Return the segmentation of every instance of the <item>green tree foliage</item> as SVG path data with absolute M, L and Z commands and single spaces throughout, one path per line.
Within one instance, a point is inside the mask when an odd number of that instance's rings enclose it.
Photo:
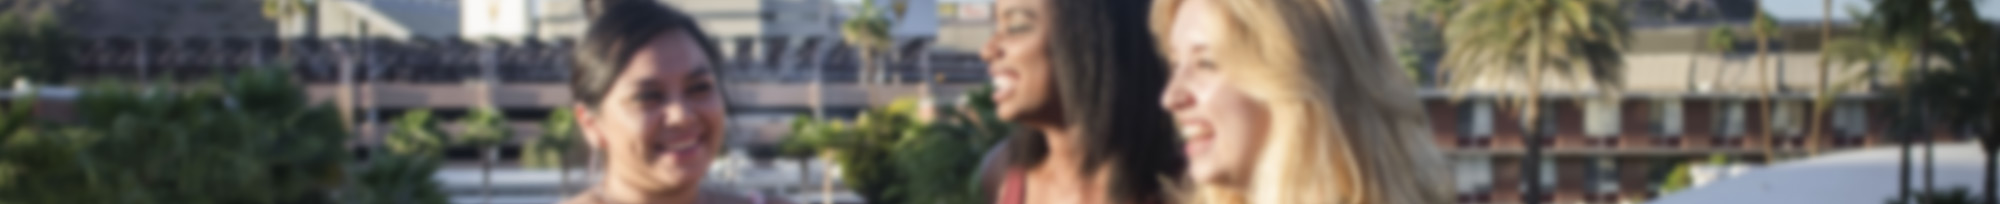
M 841 31 L 845 41 L 859 49 L 871 51 L 885 49 L 892 44 L 889 30 L 892 26 L 891 16 L 886 16 L 885 12 L 875 6 L 875 0 L 863 0 L 862 5 L 853 17 L 841 23 Z
M 983 197 L 978 187 L 977 167 L 984 153 L 1008 133 L 1012 128 L 998 120 L 992 113 L 993 104 L 987 96 L 991 88 L 983 88 L 970 92 L 955 108 L 939 110 L 939 117 L 932 121 L 919 121 L 915 115 L 919 108 L 931 108 L 906 99 L 864 112 L 851 123 L 839 121 L 817 121 L 802 115 L 792 123 L 793 136 L 784 141 L 786 152 L 792 155 L 818 155 L 839 164 L 848 187 L 858 192 L 871 203 L 979 203 Z
M 0 120 L 0 169 L 0 203 L 445 203 L 445 196 L 431 176 L 438 166 L 437 157 L 382 153 L 371 160 L 350 166 L 346 135 L 337 112 L 328 106 L 310 106 L 300 86 L 283 69 L 269 68 L 170 89 L 156 88 L 166 86 L 102 83 L 88 87 L 75 101 L 78 121 L 49 122 L 36 120 L 29 114 L 36 104 L 32 97 L 17 98 L 0 110 L 7 112 Z
M 1452 74 L 1443 86 L 1455 95 L 1479 89 L 1505 92 L 1509 103 L 1518 109 L 1525 121 L 1539 121 L 1541 92 L 1550 84 L 1572 89 L 1594 88 L 1599 91 L 1613 91 L 1620 85 L 1623 61 L 1621 53 L 1629 43 L 1629 27 L 1618 10 L 1619 0 L 1491 0 L 1469 2 L 1452 15 L 1444 36 L 1450 46 L 1442 63 L 1443 71 Z M 1545 81 L 1561 81 L 1561 83 L 1549 83 Z M 1532 131 L 1537 126 L 1526 126 Z
M 1658 188 L 1660 194 L 1664 195 L 1685 190 L 1693 186 L 1692 169 L 1694 166 L 1704 164 L 1714 166 L 1726 165 L 1733 162 L 1729 156 L 1719 154 L 1712 155 L 1704 161 L 1696 162 L 1691 162 L 1675 165 L 1672 171 L 1667 174 Z
M 468 115 L 461 119 L 460 124 L 464 127 L 461 133 L 455 140 L 458 144 L 475 147 L 492 147 L 503 145 L 509 138 L 511 132 L 507 125 L 507 120 L 503 114 L 499 109 L 490 107 L 474 108 Z
M 522 165 L 529 168 L 556 168 L 561 176 L 562 191 L 568 193 L 570 186 L 570 168 L 578 161 L 573 161 L 581 154 L 584 147 L 583 139 L 575 121 L 573 109 L 559 107 L 553 110 L 544 122 L 543 127 L 544 132 L 527 143 L 523 149 L 522 158 Z
M 10 122 L 34 120 L 23 114 L 9 114 L 5 138 L 0 139 L 0 184 L 0 203 L 331 203 L 334 191 L 346 184 L 346 135 L 335 112 L 326 106 L 307 106 L 301 90 L 270 87 L 296 87 L 287 74 L 276 69 L 260 69 L 252 72 L 191 85 L 175 90 L 106 83 L 89 87 L 76 101 L 79 120 L 65 123 L 31 122 Z M 11 103 L 9 109 L 18 110 L 35 105 L 31 103 Z
M 441 189 L 441 185 L 432 177 L 443 161 L 442 154 L 448 143 L 431 112 L 425 108 L 406 112 L 393 121 L 394 130 L 389 133 L 386 140 L 387 151 L 377 150 L 376 157 L 365 163 L 365 167 L 357 171 L 358 180 L 364 188 L 356 190 L 359 194 L 353 200 L 359 203 L 378 203 L 439 204 L 448 202 L 447 195 Z
M 61 81 L 62 79 L 54 69 L 70 66 L 70 35 L 59 28 L 58 24 L 52 13 L 40 12 L 34 15 L 12 15 L 0 14 L 0 80 L 10 81 L 18 77 L 23 77 L 39 81 Z
M 1527 84 L 1540 81 L 1544 76 L 1605 87 L 1616 86 L 1621 79 L 1619 75 L 1623 62 L 1620 53 L 1629 43 L 1629 27 L 1617 9 L 1619 2 L 1608 0 L 1493 0 L 1470 3 L 1453 15 L 1445 36 L 1450 47 L 1443 63 L 1454 76 L 1446 86 L 1455 90 L 1481 85 L 1481 80 L 1496 80 L 1509 84 Z M 1533 92 L 1540 89 L 1521 87 L 1525 91 Z M 1521 96 L 1530 99 L 1534 96 Z
M 1734 49 L 1737 40 L 1735 36 L 1735 32 L 1731 27 L 1725 26 L 1715 26 L 1709 30 L 1709 34 L 1705 38 L 1705 42 L 1704 46 L 1706 50 L 1720 54 L 1727 54 Z
M 455 141 L 464 146 L 478 148 L 481 154 L 482 184 L 482 196 L 486 201 L 490 202 L 492 194 L 492 170 L 499 159 L 498 151 L 499 147 L 511 139 L 511 132 L 503 112 L 493 107 L 480 107 L 472 110 L 468 115 L 461 119 L 459 123 L 463 128 Z
M 582 148 L 582 138 L 574 120 L 574 114 L 569 108 L 555 108 L 544 122 L 543 127 L 544 132 L 524 146 L 523 164 L 528 167 L 535 168 L 556 168 L 565 166 L 572 154 Z
M 435 120 L 431 111 L 426 109 L 417 109 L 406 112 L 393 121 L 394 130 L 388 134 L 386 143 L 391 153 L 405 155 L 417 155 L 434 157 L 441 156 L 448 143 L 447 139 Z
M 443 192 L 441 184 L 432 178 L 441 165 L 441 158 L 434 156 L 395 154 L 383 154 L 363 163 L 367 166 L 356 171 L 356 175 L 359 189 L 351 190 L 358 195 L 349 196 L 350 203 L 385 204 L 441 204 L 448 203 L 448 195 Z
M 1487 0 L 1467 3 L 1451 15 L 1445 31 L 1445 38 L 1450 47 L 1443 60 L 1443 70 L 1451 75 L 1442 86 L 1457 96 L 1476 89 L 1499 92 L 1506 103 L 1514 108 L 1522 120 L 1542 124 L 1543 90 L 1553 85 L 1577 91 L 1615 92 L 1622 84 L 1622 52 L 1629 43 L 1629 28 L 1617 0 Z M 1537 163 L 1542 157 L 1541 136 L 1529 136 L 1525 153 L 1526 163 Z M 1530 135 L 1543 135 L 1542 125 L 1522 124 Z M 1544 192 L 1538 185 L 1528 185 L 1524 193 L 1533 195 Z M 1539 165 L 1524 165 L 1523 172 L 1539 172 Z M 1524 197 L 1525 203 L 1541 203 L 1530 196 Z M 1538 180 L 1539 174 L 1527 174 L 1526 180 Z

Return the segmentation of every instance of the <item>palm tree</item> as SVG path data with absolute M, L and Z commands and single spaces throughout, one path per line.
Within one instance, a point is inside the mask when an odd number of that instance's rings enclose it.
M 1898 79 L 1909 79 L 1914 69 L 1928 69 L 1931 60 L 1928 54 L 1933 27 L 1932 13 L 1934 8 L 1931 0 L 1878 0 L 1876 8 L 1880 19 L 1885 27 L 1880 31 L 1882 40 L 1897 41 L 1898 48 L 1914 47 L 1915 54 L 1889 56 L 1894 62 L 1896 71 L 1892 72 Z M 1901 144 L 1900 191 L 1899 196 L 1904 201 L 1909 201 L 1911 188 L 1910 184 L 1912 140 L 1922 136 L 1908 134 Z M 1912 111 L 1921 107 L 1906 107 L 1915 105 L 1913 96 L 1910 92 L 1909 80 L 1904 80 L 1899 92 L 1905 105 L 1904 111 Z M 1912 38 L 1917 39 L 1913 42 L 1907 41 Z M 1913 116 L 1918 114 L 1903 114 L 1907 116 Z M 1914 63 L 1920 65 L 1910 66 Z
M 1837 93 L 1831 92 L 1830 81 L 1830 72 L 1833 71 L 1829 68 L 1831 61 L 1831 56 L 1826 47 L 1833 43 L 1833 37 L 1831 31 L 1831 24 L 1832 0 L 1823 0 L 1821 30 L 1820 42 L 1822 46 L 1818 70 L 1819 71 L 1817 85 L 1818 93 L 1815 94 L 1814 110 L 1810 114 L 1809 133 L 1806 137 L 1813 138 L 1817 138 L 1821 137 L 1819 127 L 1825 116 L 1823 112 L 1819 110 L 1820 99 Z M 1817 155 L 1819 149 L 1815 147 L 1807 147 L 1807 155 Z
M 893 39 L 888 30 L 893 26 L 890 17 L 883 12 L 873 0 L 864 0 L 854 15 L 840 25 L 843 40 L 855 49 L 862 62 L 861 72 L 858 76 L 857 83 L 867 84 L 874 80 L 880 80 L 880 78 L 870 78 L 885 70 L 878 65 L 880 56 L 893 45 Z M 831 203 L 832 187 L 832 175 L 828 174 L 822 178 L 822 194 L 824 202 Z M 815 93 L 815 101 L 824 95 Z M 822 91 L 823 87 L 816 87 L 814 91 Z M 819 113 L 815 113 L 815 120 L 820 119 Z M 817 83 L 824 83 L 816 80 L 814 86 L 821 86 Z M 820 102 L 815 102 L 815 106 L 821 106 Z
M 1753 34 L 1757 42 L 1757 57 L 1756 62 L 1759 67 L 1759 100 L 1758 105 L 1762 111 L 1757 111 L 1759 118 L 1771 118 L 1772 107 L 1770 101 L 1773 84 L 1778 82 L 1775 78 L 1769 77 L 1773 71 L 1768 59 L 1769 49 L 1769 38 L 1777 32 L 1781 33 L 1768 13 L 1764 12 L 1762 1 L 1756 1 L 1757 13 L 1753 20 L 1752 25 Z M 1771 135 L 1773 128 L 1760 128 L 1759 137 L 1769 140 L 1775 137 Z M 1770 148 L 1765 148 L 1767 159 L 1774 159 Z M 1813 139 L 1808 139 L 1807 147 L 1815 144 Z
M 565 108 L 555 108 L 548 116 L 543 125 L 543 133 L 526 145 L 524 152 L 524 165 L 536 168 L 556 168 L 560 176 L 561 192 L 566 194 L 570 192 L 570 176 L 569 171 L 576 152 L 582 149 L 582 142 L 571 109 Z
M 1578 90 L 1614 91 L 1622 80 L 1619 76 L 1622 64 L 1620 53 L 1627 45 L 1629 28 L 1618 9 L 1618 0 L 1490 0 L 1471 4 L 1454 14 L 1445 38 L 1453 47 L 1446 55 L 1444 63 L 1453 74 L 1446 85 L 1456 96 L 1477 88 L 1501 88 L 1495 92 L 1514 92 L 1509 97 L 1524 120 L 1524 129 L 1529 134 L 1524 175 L 1526 181 L 1539 181 L 1542 131 L 1540 116 L 1542 90 L 1553 85 Z M 1541 186 L 1527 184 L 1525 203 L 1540 203 Z M 1551 83 L 1544 78 L 1551 74 L 1563 81 Z
M 1447 27 L 1450 15 L 1457 11 L 1461 5 L 1460 0 L 1422 0 L 1416 3 L 1416 12 L 1423 13 L 1424 21 L 1427 25 L 1415 25 L 1411 26 L 1412 31 L 1421 28 L 1426 30 L 1413 31 L 1411 38 L 1407 39 L 1409 48 L 1399 54 L 1403 59 L 1403 64 L 1413 78 L 1427 86 L 1435 84 L 1435 80 L 1442 78 L 1442 72 L 1434 72 L 1429 75 L 1422 75 L 1422 70 L 1423 63 L 1436 53 L 1444 52 L 1449 46 L 1443 42 L 1443 30 Z M 1411 24 L 1418 24 L 1416 21 Z
M 870 77 L 883 71 L 878 62 L 879 58 L 888 53 L 883 53 L 893 45 L 893 40 L 888 30 L 893 26 L 890 17 L 885 15 L 876 5 L 875 0 L 864 0 L 855 15 L 840 25 L 843 38 L 847 43 L 855 48 L 862 61 L 862 72 L 859 76 L 860 83 L 870 83 L 870 80 L 882 80 Z
M 459 122 L 463 128 L 458 138 L 461 145 L 478 148 L 481 153 L 482 183 L 482 191 L 483 203 L 491 203 L 492 194 L 491 181 L 492 168 L 498 161 L 498 148 L 510 139 L 511 133 L 507 120 L 503 114 L 496 108 L 490 106 L 477 108 L 473 110 Z
M 300 18 L 305 18 L 310 19 L 310 14 L 317 0 L 267 0 L 262 2 L 261 12 L 262 16 L 266 19 L 274 22 L 278 25 L 290 25 L 291 22 Z M 281 41 L 280 56 L 287 59 L 291 58 L 289 41 Z M 312 35 L 312 26 L 309 21 L 304 25 L 293 25 L 305 27 L 305 34 Z
M 1897 98 L 1901 117 L 1918 117 L 1898 119 L 1918 127 L 1924 127 L 1925 122 L 1910 122 L 1921 118 L 1916 112 L 1931 105 L 1918 103 L 1915 86 L 1922 85 L 1920 79 L 1913 77 L 1924 75 L 1931 61 L 1936 61 L 1929 53 L 1938 51 L 1955 52 L 1948 43 L 1937 42 L 1933 30 L 1938 29 L 1935 10 L 1936 5 L 1929 0 L 1877 0 L 1870 11 L 1856 18 L 1860 25 L 1860 36 L 1835 39 L 1823 51 L 1834 64 L 1852 64 L 1861 63 L 1886 65 L 1889 69 L 1881 73 L 1872 70 L 1868 73 L 1851 76 L 1825 88 L 1815 102 L 1814 112 L 1824 112 L 1831 104 L 1833 93 L 1852 88 L 1858 81 L 1871 80 L 1877 75 L 1902 81 L 1892 92 Z M 1910 193 L 1911 158 L 1914 140 L 1920 136 L 1907 135 L 1922 131 L 1901 131 L 1895 134 L 1904 135 L 1901 140 L 1902 157 L 1898 201 L 1908 201 Z M 1954 54 L 1945 54 L 1940 56 L 1952 58 Z
M 1716 53 L 1719 59 L 1725 60 L 1718 60 L 1713 75 L 1716 75 L 1711 79 L 1719 79 L 1723 77 L 1723 69 L 1727 64 L 1726 59 L 1730 53 L 1734 50 L 1737 39 L 1736 40 L 1735 32 L 1731 27 L 1725 26 L 1714 26 L 1710 31 L 1705 38 L 1704 46 L 1708 51 Z
M 385 143 L 389 151 L 381 157 L 369 159 L 367 166 L 356 175 L 379 202 L 432 203 L 444 203 L 447 197 L 438 189 L 436 181 L 430 179 L 443 160 L 442 155 L 444 150 L 449 143 L 430 110 L 424 109 L 407 111 L 392 121 L 394 129 L 389 132 Z
M 392 154 L 411 155 L 420 155 L 430 157 L 440 157 L 448 142 L 433 117 L 432 112 L 426 109 L 407 111 L 393 121 L 394 129 L 387 135 L 386 144 Z
M 1950 95 L 1963 96 L 1954 102 L 1971 102 L 1954 104 L 1958 107 L 1976 110 L 1963 112 L 1955 121 L 1967 125 L 1975 126 L 1981 115 L 1991 125 L 2000 125 L 2000 112 L 1996 112 L 1989 106 L 1979 104 L 1995 101 L 1996 89 L 2000 89 L 2000 84 L 1994 83 L 1991 77 L 2000 72 L 1991 66 L 1995 65 L 1992 57 L 2000 56 L 2000 47 L 1996 47 L 1993 27 L 1982 20 L 1972 0 L 1946 0 L 1944 9 L 1951 19 L 1950 24 L 1957 35 L 1963 38 L 1963 46 L 1970 57 L 1963 58 L 1965 62 L 1959 71 L 1966 72 L 1952 75 L 1961 79 L 1952 81 L 1966 84 L 1957 84 L 1957 90 L 1949 92 Z M 1995 159 L 1996 148 L 2000 148 L 2000 138 L 1989 129 L 1997 126 L 1988 126 L 1988 130 L 1975 130 L 1981 137 L 1982 148 L 1986 160 L 1984 186 L 1985 203 L 1989 204 L 2000 203 L 2000 194 L 1996 194 L 1996 163 Z

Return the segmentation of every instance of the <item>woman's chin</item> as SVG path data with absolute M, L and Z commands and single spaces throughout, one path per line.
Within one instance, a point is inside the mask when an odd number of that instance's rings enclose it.
M 651 173 L 651 177 L 668 189 L 675 189 L 696 186 L 701 182 L 703 173 L 701 170 L 691 169 L 664 169 L 656 168 Z
M 650 174 L 661 183 L 670 186 L 684 187 L 698 185 L 706 173 L 707 169 L 706 161 L 675 161 L 672 159 L 663 159 L 655 162 L 657 165 L 653 166 Z M 697 160 L 705 160 L 705 158 L 698 158 Z
M 1188 168 L 1189 179 L 1194 182 L 1204 185 L 1226 185 L 1231 184 L 1234 179 L 1230 179 L 1224 171 L 1214 168 L 1205 168 L 1206 166 L 1196 165 L 1189 169 Z

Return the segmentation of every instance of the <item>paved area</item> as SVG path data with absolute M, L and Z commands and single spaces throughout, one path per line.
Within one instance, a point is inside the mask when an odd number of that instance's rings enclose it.
M 482 197 L 482 171 L 478 162 L 454 162 L 445 164 L 435 176 L 451 197 L 451 202 L 459 204 L 547 204 L 561 201 L 571 193 L 585 188 L 594 182 L 584 168 L 570 169 L 569 187 L 565 188 L 562 173 L 555 169 L 525 169 L 514 163 L 497 164 L 492 171 L 491 202 Z M 711 188 L 729 189 L 738 192 L 782 195 L 796 203 L 821 203 L 821 182 L 825 165 L 815 161 L 801 162 L 794 160 L 780 160 L 757 165 L 745 159 L 718 159 L 704 185 Z M 844 189 L 836 189 L 832 198 L 838 203 L 862 203 L 862 199 L 857 195 Z

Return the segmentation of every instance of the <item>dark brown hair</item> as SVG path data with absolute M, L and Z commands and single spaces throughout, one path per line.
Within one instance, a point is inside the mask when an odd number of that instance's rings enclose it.
M 1084 173 L 1089 174 L 1110 167 L 1109 201 L 1116 203 L 1159 202 L 1166 197 L 1162 178 L 1178 177 L 1185 167 L 1185 160 L 1177 148 L 1171 116 L 1156 104 L 1166 85 L 1168 74 L 1147 26 L 1149 0 L 1048 0 L 1051 4 L 1051 34 L 1047 52 L 1063 119 L 1074 130 L 1073 137 L 1084 153 Z M 1039 163 L 1047 157 L 1046 137 L 1031 135 L 1010 141 L 1011 166 L 1026 167 Z

